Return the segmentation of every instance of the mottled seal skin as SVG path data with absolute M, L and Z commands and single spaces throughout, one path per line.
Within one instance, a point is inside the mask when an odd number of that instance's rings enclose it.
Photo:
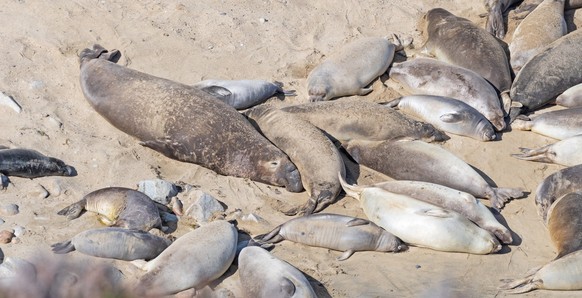
M 57 254 L 65 254 L 75 250 L 87 255 L 104 258 L 109 258 L 130 261 L 140 259 L 149 260 L 155 258 L 172 243 L 168 240 L 140 230 L 129 230 L 121 228 L 109 227 L 88 230 L 80 233 L 75 236 L 70 240 L 51 245 L 53 252 Z
M 341 186 L 337 177 L 338 171 L 345 175 L 345 169 L 342 157 L 335 146 L 317 127 L 293 114 L 287 113 L 278 109 L 265 106 L 258 106 L 245 113 L 248 118 L 267 139 L 288 155 L 291 160 L 297 167 L 301 177 L 302 183 L 310 197 L 307 203 L 303 206 L 287 211 L 286 215 L 309 214 L 320 211 L 334 202 L 341 191 Z
M 284 107 L 283 111 L 294 114 L 318 127 L 336 140 L 343 142 L 355 139 L 378 141 L 406 137 L 410 137 L 424 140 L 428 142 L 448 140 L 447 135 L 430 124 L 411 119 L 398 112 L 375 103 L 358 100 L 337 100 L 335 101 L 320 102 Z
M 444 209 L 408 196 L 390 192 L 378 187 L 349 185 L 342 178 L 342 186 L 347 195 L 359 200 L 366 216 L 372 221 L 408 244 L 429 248 L 440 251 L 455 252 L 462 252 L 476 254 L 488 254 L 501 250 L 501 245 L 493 235 L 478 227 L 463 216 L 456 212 Z
M 522 130 L 529 130 L 536 133 L 559 140 L 563 140 L 582 133 L 582 107 L 574 108 L 552 111 L 537 115 L 530 118 L 520 115 L 512 124 L 512 128 Z
M 472 195 L 468 193 L 437 184 L 417 181 L 396 180 L 398 181 L 389 181 L 375 184 L 371 186 L 383 189 L 390 192 L 406 195 L 418 200 L 426 202 L 445 209 L 454 211 L 464 216 L 482 228 L 488 231 L 494 235 L 504 243 L 509 245 L 513 240 L 510 232 L 506 227 L 499 223 L 490 210 Z
M 512 80 L 508 58 L 503 48 L 497 39 L 485 30 L 466 19 L 458 17 L 447 11 L 441 8 L 436 8 L 428 11 L 423 17 L 421 21 L 421 26 L 423 33 L 426 38 L 425 45 L 426 50 L 440 60 L 472 70 L 479 74 L 492 84 L 500 92 L 505 92 L 510 90 Z
M 582 107 L 582 83 L 571 87 L 565 91 L 556 98 L 556 104 L 566 107 L 570 108 L 575 107 Z
M 265 241 L 269 243 L 275 243 L 286 240 L 311 246 L 322 247 L 345 252 L 337 259 L 341 261 L 348 259 L 355 251 L 363 251 L 398 252 L 407 249 L 407 246 L 392 234 L 379 227 L 374 223 L 364 219 L 335 214 L 313 214 L 306 216 L 297 218 L 290 220 L 274 229 L 274 230 L 260 238 L 261 241 Z
M 493 208 L 500 210 L 509 199 L 523 196 L 523 191 L 519 189 L 507 188 L 497 188 L 490 186 L 484 178 L 480 175 L 468 164 L 450 152 L 438 146 L 415 140 L 406 139 L 396 141 L 374 142 L 351 141 L 343 146 L 358 163 L 385 174 L 397 180 L 408 180 L 428 182 L 442 185 L 468 193 L 476 197 L 489 199 Z
M 511 55 L 510 64 L 516 74 L 527 61 L 539 53 L 548 45 L 559 38 L 567 34 L 567 26 L 564 17 L 564 4 L 565 0 L 545 0 L 519 24 L 514 33 L 509 48 Z
M 547 225 L 551 239 L 558 252 L 557 259 L 576 251 L 582 249 L 582 192 L 578 191 L 564 195 L 552 204 L 548 212 Z
M 510 96 L 512 100 L 522 104 L 521 113 L 533 111 L 547 104 L 569 88 L 578 84 L 582 83 L 582 72 L 579 71 L 582 67 L 582 53 L 579 48 L 582 43 L 582 30 L 577 30 L 562 37 L 550 44 L 537 55 L 530 59 L 522 68 L 516 76 L 511 89 Z
M 345 45 L 332 54 L 319 65 L 312 70 L 307 79 L 307 85 L 310 102 L 328 100 L 338 97 L 354 95 L 365 95 L 371 92 L 373 88 L 364 88 L 385 72 L 388 68 L 393 59 L 396 48 L 397 47 L 385 38 L 377 37 L 367 37 L 358 39 Z
M 498 95 L 496 91 L 483 77 L 471 70 L 448 63 L 434 59 L 426 58 L 417 58 L 412 60 L 400 63 L 394 63 L 389 72 L 390 79 L 397 82 L 409 93 L 415 95 L 425 94 L 429 95 L 450 97 L 464 102 L 478 111 L 486 118 L 490 121 L 495 128 L 500 131 L 505 128 L 504 112 Z
M 79 201 L 59 211 L 58 214 L 66 216 L 70 220 L 79 217 L 84 210 L 98 213 L 100 221 L 106 225 L 119 227 L 127 229 L 134 229 L 148 231 L 153 228 L 162 229 L 162 223 L 157 206 L 147 195 L 138 191 L 132 189 L 120 187 L 109 187 L 94 191 L 86 195 Z
M 80 56 L 80 80 L 83 94 L 96 111 L 114 126 L 124 132 L 140 140 L 142 145 L 149 147 L 171 158 L 200 165 L 223 175 L 241 177 L 278 186 L 284 186 L 290 191 L 298 191 L 302 189 L 297 169 L 289 160 L 286 155 L 258 133 L 246 119 L 233 108 L 220 100 L 197 88 L 147 74 L 118 65 L 108 60 L 115 52 L 109 53 L 99 45 L 94 45 L 92 49 L 84 49 Z
M 493 35 L 500 39 L 504 38 L 506 33 L 506 29 L 504 24 L 503 15 L 508 9 L 510 7 L 523 0 L 484 0 L 486 9 L 487 9 L 486 30 Z
M 582 165 L 577 165 L 570 167 L 558 171 L 545 178 L 539 185 L 536 191 L 535 203 L 538 209 L 538 213 L 546 223 L 549 208 L 557 199 L 569 193 L 580 190 L 582 189 Z
M 543 266 L 537 267 L 529 271 L 523 279 L 513 280 L 506 280 L 500 289 L 506 290 L 505 293 L 517 294 L 518 293 L 525 293 L 536 289 L 555 290 L 581 290 L 582 288 L 582 262 L 582 251 L 576 251 L 561 258 L 553 261 Z
M 277 82 L 274 83 L 262 80 L 205 80 L 194 84 L 194 86 L 218 98 L 236 109 L 246 109 L 259 104 L 277 94 L 282 94 L 286 96 L 297 96 L 294 90 L 282 90 L 282 84 Z
M 512 154 L 513 157 L 524 160 L 558 164 L 566 166 L 572 166 L 582 164 L 582 154 L 580 154 L 580 148 L 582 148 L 582 133 L 581 135 L 577 135 L 537 149 L 520 148 L 522 154 Z
M 238 233 L 235 227 L 226 221 L 214 221 L 184 235 L 176 240 L 157 257 L 146 264 L 143 269 L 147 271 L 140 279 L 135 288 L 135 292 L 155 297 L 165 295 L 171 295 L 187 289 L 200 289 L 222 275 L 231 265 L 236 253 Z
M 259 247 L 251 246 L 243 249 L 240 254 L 238 263 L 239 265 L 238 271 L 243 292 L 243 297 L 253 298 L 290 297 L 309 297 L 316 298 L 317 296 L 303 273 L 290 264 L 275 257 L 267 251 Z
M 394 107 L 407 114 L 431 124 L 437 128 L 446 132 L 469 137 L 482 141 L 490 141 L 496 139 L 496 134 L 492 125 L 482 114 L 472 107 L 462 101 L 447 97 L 428 95 L 415 95 L 411 96 L 405 96 L 388 103 L 388 106 Z
M 46 176 L 75 176 L 76 172 L 74 168 L 65 164 L 63 161 L 56 158 L 46 156 L 34 150 L 26 149 L 0 149 L 0 174 L 8 176 L 12 176 L 28 178 L 34 178 Z

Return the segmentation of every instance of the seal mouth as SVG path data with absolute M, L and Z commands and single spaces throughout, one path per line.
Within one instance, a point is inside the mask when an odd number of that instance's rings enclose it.
M 309 96 L 309 100 L 310 102 L 314 102 L 323 101 L 324 100 L 324 96 L 326 95 L 311 95 Z

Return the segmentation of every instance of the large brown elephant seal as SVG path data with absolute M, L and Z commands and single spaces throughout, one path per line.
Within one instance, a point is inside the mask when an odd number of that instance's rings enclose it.
M 338 97 L 353 95 L 365 95 L 371 92 L 373 88 L 364 88 L 385 72 L 388 68 L 393 59 L 397 46 L 388 41 L 386 38 L 378 37 L 367 37 L 358 39 L 349 43 L 330 55 L 319 65 L 312 70 L 308 76 L 307 83 L 309 98 L 310 102 L 328 100 Z
M 64 254 L 75 250 L 87 255 L 104 258 L 109 258 L 129 261 L 141 259 L 148 260 L 155 258 L 165 249 L 170 245 L 171 241 L 140 230 L 131 230 L 120 228 L 108 227 L 84 231 L 76 235 L 70 240 L 51 245 L 53 252 L 60 254 Z
M 520 148 L 522 154 L 512 154 L 513 157 L 524 160 L 559 164 L 566 166 L 573 166 L 582 164 L 582 154 L 580 154 L 580 148 L 582 148 L 582 134 L 573 136 L 549 145 L 536 149 Z
M 502 246 L 492 234 L 478 227 L 463 216 L 454 211 L 450 211 L 405 195 L 390 192 L 384 189 L 372 186 L 365 186 L 349 185 L 342 179 L 342 186 L 347 195 L 359 200 L 366 216 L 375 223 L 404 241 L 405 243 L 421 247 L 425 247 L 440 251 L 455 252 L 462 252 L 476 254 L 489 254 L 500 250 Z
M 564 16 L 564 4 L 565 0 L 545 0 L 519 24 L 514 33 L 509 48 L 511 55 L 510 64 L 516 74 L 527 61 L 539 53 L 548 45 L 559 38 L 567 34 L 567 28 Z
M 257 246 L 244 247 L 238 258 L 238 269 L 241 285 L 243 292 L 243 297 L 248 298 L 270 298 L 274 297 L 289 298 L 315 298 L 317 296 L 310 284 L 302 272 L 290 264 L 275 257 L 267 251 Z
M 428 142 L 448 140 L 447 135 L 430 124 L 411 119 L 392 109 L 374 103 L 357 100 L 337 100 L 297 105 L 283 108 L 283 111 L 294 114 L 316 126 L 338 141 L 345 142 L 353 139 L 379 141 L 405 137 L 410 137 L 424 140 Z
M 421 181 L 439 184 L 468 193 L 476 197 L 489 199 L 493 208 L 500 210 L 509 199 L 523 196 L 523 190 L 511 188 L 498 188 L 490 186 L 484 178 L 465 162 L 450 152 L 437 145 L 430 144 L 416 140 L 404 139 L 396 141 L 374 142 L 351 141 L 343 145 L 353 159 L 360 164 L 378 171 L 398 180 L 406 180 Z
M 523 130 L 527 130 L 549 137 L 561 140 L 563 140 L 582 133 L 582 107 L 576 107 L 578 108 L 573 108 L 551 111 L 536 115 L 530 118 L 526 116 L 521 115 L 514 120 L 511 126 L 515 129 Z
M 364 219 L 335 214 L 314 214 L 292 219 L 277 227 L 268 234 L 259 237 L 261 241 L 265 241 L 269 243 L 276 243 L 283 240 L 287 240 L 311 246 L 322 247 L 345 252 L 337 259 L 341 261 L 348 259 L 354 252 L 359 251 L 399 252 L 407 249 L 406 245 L 392 234 L 379 227 L 372 222 Z
M 83 94 L 96 111 L 114 126 L 124 132 L 139 139 L 143 145 L 158 151 L 171 158 L 204 166 L 222 175 L 241 177 L 278 186 L 284 186 L 290 191 L 302 191 L 301 181 L 296 168 L 282 151 L 278 149 L 256 131 L 249 122 L 232 107 L 198 88 L 157 77 L 124 67 L 108 61 L 116 52 L 108 53 L 102 46 L 94 45 L 92 49 L 84 49 L 80 55 L 80 80 Z
M 551 239 L 558 252 L 557 259 L 576 251 L 582 249 L 582 190 L 565 195 L 554 202 L 551 206 L 548 212 L 547 225 Z
M 539 185 L 536 190 L 535 203 L 538 209 L 538 213 L 543 219 L 546 222 L 550 206 L 559 198 L 571 192 L 582 190 L 582 164 L 560 170 L 546 177 Z
M 219 277 L 229 268 L 233 261 L 236 253 L 238 233 L 236 228 L 227 221 L 214 221 L 184 235 L 176 240 L 158 256 L 146 264 L 142 269 L 147 271 L 140 279 L 135 288 L 135 293 L 139 293 L 154 297 L 174 294 L 191 288 L 198 290 Z
M 308 214 L 321 211 L 329 205 L 335 202 L 336 198 L 341 191 L 341 186 L 337 177 L 338 171 L 345 175 L 345 169 L 342 157 L 333 143 L 314 125 L 293 114 L 287 113 L 278 109 L 265 106 L 258 106 L 244 113 L 249 119 L 267 139 L 288 155 L 291 160 L 298 168 L 303 185 L 310 197 L 307 203 L 303 206 L 295 208 L 285 213 L 289 215 Z
M 421 29 L 426 38 L 424 46 L 428 52 L 434 55 L 437 59 L 469 69 L 479 74 L 492 84 L 499 92 L 505 92 L 510 90 L 512 80 L 508 58 L 503 48 L 498 40 L 486 31 L 468 20 L 454 15 L 446 10 L 441 8 L 436 8 L 428 11 L 423 17 L 421 21 Z
M 505 114 L 496 90 L 480 75 L 471 70 L 435 59 L 423 58 L 418 58 L 400 63 L 395 63 L 389 70 L 390 79 L 400 84 L 408 94 L 415 95 L 426 94 L 424 95 L 444 96 L 456 99 L 462 101 L 472 107 L 488 119 L 495 128 L 500 131 L 505 128 Z
M 582 67 L 582 51 L 580 51 L 580 44 L 582 44 L 582 30 L 577 30 L 558 39 L 549 45 L 537 55 L 530 59 L 522 68 L 516 76 L 512 86 L 510 96 L 512 101 L 520 102 L 523 106 L 520 112 L 526 112 L 538 109 L 551 101 L 568 89 L 578 84 L 582 83 L 582 72 L 579 71 Z M 511 114 L 517 114 L 513 110 Z
M 127 188 L 119 187 L 109 187 L 94 191 L 86 195 L 79 201 L 66 207 L 58 212 L 59 215 L 64 215 L 70 220 L 79 217 L 84 210 L 98 213 L 100 221 L 105 225 L 147 231 L 153 228 L 162 229 L 162 223 L 157 206 L 148 196 L 141 192 Z

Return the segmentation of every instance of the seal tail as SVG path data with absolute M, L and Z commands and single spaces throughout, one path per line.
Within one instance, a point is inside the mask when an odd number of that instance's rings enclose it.
M 510 199 L 522 197 L 524 195 L 524 191 L 522 189 L 512 188 L 492 188 L 493 192 L 489 199 L 495 209 L 499 211 Z
M 341 173 L 338 173 L 339 180 L 341 185 L 343 189 L 346 194 L 347 195 L 354 198 L 358 200 L 360 200 L 360 196 L 363 189 L 360 187 L 356 185 L 351 185 L 346 182 L 343 177 Z
M 510 155 L 516 158 L 522 160 L 533 161 L 551 163 L 553 159 L 551 159 L 548 151 L 550 147 L 552 144 L 536 149 L 520 148 L 521 154 L 512 154 Z
M 75 251 L 75 248 L 71 241 L 70 240 L 68 241 L 62 242 L 51 245 L 52 249 L 53 252 L 57 254 L 65 254 L 70 252 Z
M 79 217 L 84 209 L 86 204 L 86 199 L 82 199 L 82 200 L 68 206 L 57 212 L 58 215 L 62 215 L 67 216 L 68 219 L 71 220 Z

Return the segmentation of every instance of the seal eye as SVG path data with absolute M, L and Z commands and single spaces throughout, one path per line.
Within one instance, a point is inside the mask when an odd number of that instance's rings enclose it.
M 270 165 L 274 167 L 278 166 L 279 164 L 279 162 L 277 161 L 274 161 L 270 162 Z

